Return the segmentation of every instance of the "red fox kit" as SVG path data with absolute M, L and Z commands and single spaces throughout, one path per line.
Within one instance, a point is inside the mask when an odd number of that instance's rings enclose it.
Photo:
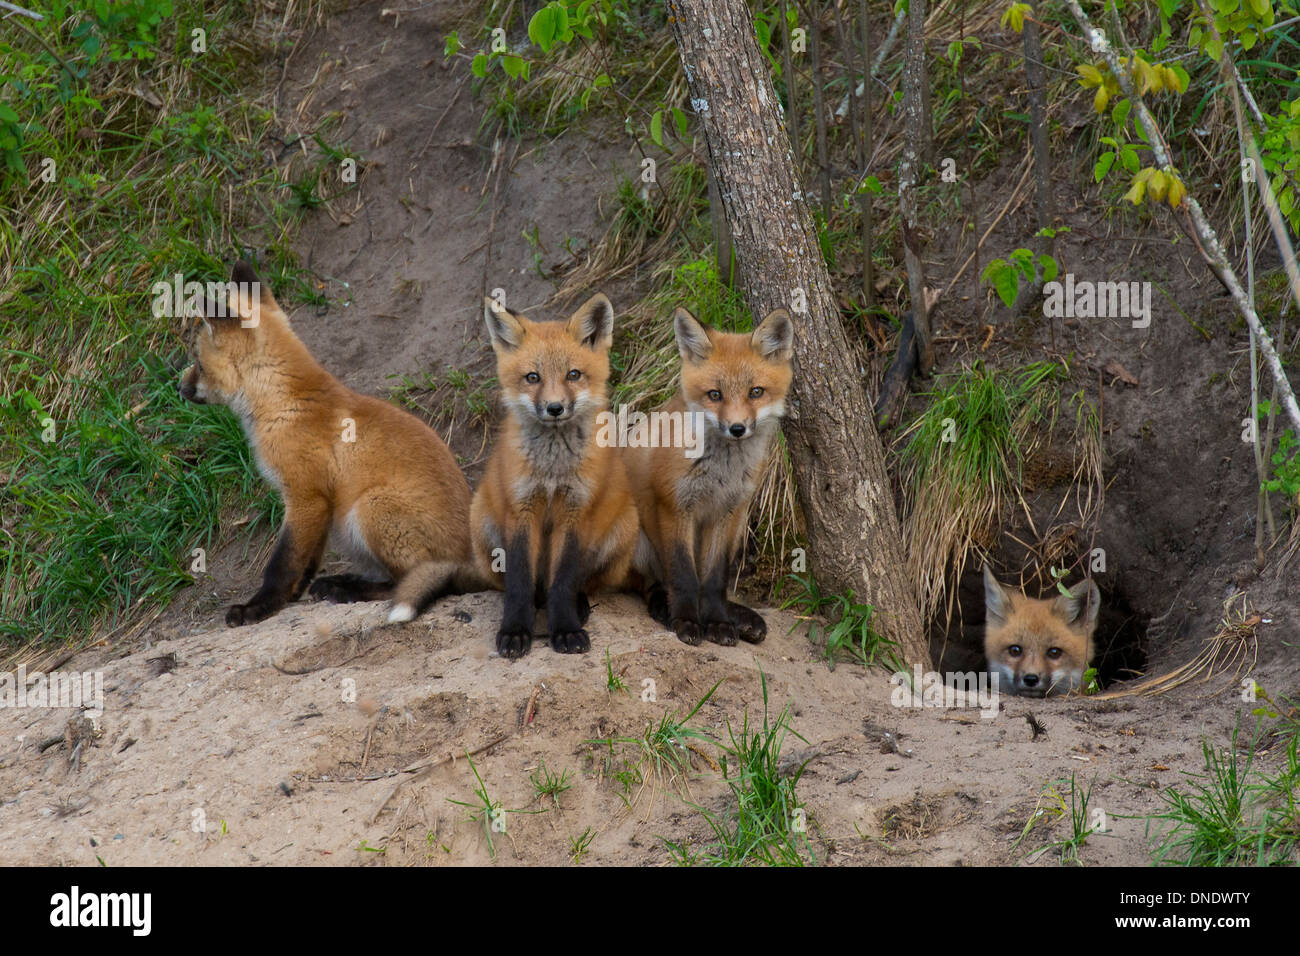
M 743 542 L 748 509 L 772 439 L 777 431 L 792 377 L 793 322 L 786 310 L 773 310 L 750 334 L 720 332 L 704 326 L 681 307 L 674 313 L 674 330 L 682 362 L 681 391 L 658 412 L 690 415 L 701 427 L 703 448 L 630 447 L 624 452 L 642 526 L 633 567 L 642 580 L 651 615 L 689 645 L 705 640 L 732 646 L 738 638 L 755 644 L 766 638 L 766 623 L 760 615 L 726 596 L 731 565 Z
M 545 602 L 551 648 L 562 653 L 586 653 L 590 642 L 584 626 L 590 611 L 588 595 L 602 588 L 619 588 L 626 576 L 637 531 L 636 509 L 628 488 L 623 462 L 612 445 L 596 441 L 596 415 L 605 407 L 613 320 L 613 305 L 599 293 L 581 306 L 566 322 L 534 322 L 485 298 L 485 321 L 497 359 L 498 377 L 507 416 L 471 506 L 472 547 L 479 571 L 505 590 L 504 615 L 496 639 L 499 654 L 518 659 L 530 650 L 536 607 Z
M 990 672 L 999 675 L 1000 685 L 1013 694 L 1039 697 L 1066 693 L 1080 688 L 1083 674 L 1094 654 L 1093 635 L 1096 626 L 1100 600 L 1099 590 L 1091 579 L 1085 579 L 1070 589 L 1069 594 L 1046 599 L 1031 599 L 1019 591 L 1001 586 L 986 564 L 983 569 L 986 607 L 985 652 Z
M 180 394 L 190 402 L 224 404 L 239 415 L 260 472 L 283 495 L 286 517 L 260 589 L 247 602 L 229 607 L 225 622 L 231 627 L 263 620 L 298 598 L 314 576 L 329 537 L 362 573 L 321 577 L 312 584 L 311 595 L 335 601 L 374 600 L 393 594 L 394 602 L 389 621 L 409 620 L 450 586 L 469 557 L 469 489 L 447 446 L 432 430 L 410 414 L 380 400 L 350 391 L 317 364 L 291 329 L 286 317 L 251 267 L 241 262 L 234 267 L 232 281 L 261 292 L 252 300 L 231 295 L 229 310 L 208 301 L 202 317 L 186 318 L 184 331 L 192 364 L 182 372 Z

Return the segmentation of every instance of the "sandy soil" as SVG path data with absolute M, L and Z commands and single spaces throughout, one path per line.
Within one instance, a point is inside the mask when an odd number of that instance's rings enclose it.
M 523 661 L 507 663 L 491 650 L 501 597 L 487 593 L 452 599 L 409 625 L 383 626 L 384 605 L 298 604 L 259 626 L 198 633 L 130 651 L 88 651 L 62 669 L 104 673 L 104 714 L 82 743 L 75 768 L 63 743 L 40 752 L 41 743 L 64 736 L 71 711 L 0 710 L 0 864 L 281 864 L 378 865 L 490 863 L 485 827 L 454 801 L 473 802 L 478 783 L 464 755 L 490 744 L 472 759 L 489 796 L 507 811 L 494 845 L 496 863 L 569 863 L 571 838 L 594 830 L 583 864 L 653 865 L 671 862 L 661 838 L 707 843 L 708 825 L 696 806 L 722 813 L 727 803 L 715 746 L 700 743 L 687 781 L 631 787 L 631 808 L 593 739 L 638 735 L 666 713 L 686 714 L 718 680 L 722 684 L 689 724 L 725 742 L 728 727 L 763 719 L 759 669 L 767 675 L 771 713 L 791 703 L 794 715 L 783 756 L 789 771 L 808 761 L 797 791 L 806 804 L 810 842 L 819 860 L 833 864 L 996 864 L 1058 861 L 1055 852 L 1033 853 L 1068 834 L 1068 822 L 1053 816 L 1014 846 L 1040 799 L 1053 786 L 1069 800 L 1071 775 L 1108 819 L 1109 832 L 1090 837 L 1081 854 L 1089 864 L 1140 864 L 1150 860 L 1143 816 L 1159 807 L 1154 791 L 1200 769 L 1199 737 L 1226 742 L 1240 706 L 1231 676 L 1154 699 L 1035 701 L 1003 697 L 994 717 L 969 708 L 895 707 L 889 677 L 845 663 L 830 671 L 789 616 L 770 611 L 771 637 L 757 648 L 689 648 L 652 623 L 632 597 L 606 598 L 593 610 L 591 654 L 558 656 L 540 641 Z M 530 777 L 541 764 L 571 778 L 557 808 L 537 799 Z M 632 692 L 608 691 L 604 652 Z M 1035 740 L 1027 714 L 1047 727 Z M 641 699 L 650 679 L 656 700 Z

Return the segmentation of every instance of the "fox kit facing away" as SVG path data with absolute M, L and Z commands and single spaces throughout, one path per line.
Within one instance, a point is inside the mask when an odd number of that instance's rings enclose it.
M 1091 579 L 1085 579 L 1070 589 L 1069 594 L 1046 599 L 1031 599 L 1019 591 L 1000 585 L 986 564 L 983 569 L 986 607 L 985 652 L 990 672 L 998 674 L 1001 686 L 1014 694 L 1039 697 L 1065 693 L 1080 688 L 1083 674 L 1094 654 L 1093 635 L 1096 626 L 1100 600 L 1099 590 Z
M 756 644 L 766 638 L 766 623 L 760 615 L 726 597 L 731 565 L 744 540 L 748 508 L 773 437 L 777 431 L 792 377 L 793 322 L 786 310 L 774 310 L 749 334 L 720 332 L 703 326 L 684 308 L 674 313 L 674 331 L 682 360 L 681 391 L 659 411 L 694 415 L 703 425 L 703 448 L 689 457 L 681 447 L 628 447 L 624 453 L 642 527 L 633 564 L 645 590 L 651 616 L 692 646 L 706 640 L 730 646 L 740 639 Z
M 241 262 L 234 267 L 232 281 L 258 288 L 256 319 L 250 318 L 250 303 L 232 295 L 228 317 L 219 317 L 217 304 L 207 303 L 205 316 L 185 319 L 185 336 L 192 363 L 182 374 L 179 391 L 189 402 L 225 404 L 240 417 L 260 472 L 283 495 L 286 517 L 260 589 L 246 602 L 228 608 L 226 625 L 237 626 L 262 620 L 298 598 L 313 577 L 332 532 L 335 546 L 356 564 L 362 573 L 321 577 L 312 584 L 311 595 L 337 601 L 372 600 L 394 594 L 390 621 L 407 621 L 452 584 L 469 558 L 469 489 L 447 446 L 432 430 L 410 414 L 380 400 L 352 392 L 319 366 L 291 329 L 288 320 L 250 266 Z
M 596 416 L 605 407 L 613 320 L 613 305 L 599 293 L 582 305 L 566 322 L 534 322 L 485 298 L 485 320 L 497 359 L 498 377 L 507 416 L 472 503 L 471 522 L 474 555 L 479 571 L 505 590 L 503 619 L 497 634 L 497 651 L 506 658 L 519 658 L 530 650 L 536 607 L 545 601 L 551 647 L 560 653 L 582 653 L 590 647 L 584 626 L 590 611 L 588 595 L 602 588 L 618 588 L 625 580 L 637 534 L 636 510 L 627 485 L 623 462 L 611 444 L 596 442 Z

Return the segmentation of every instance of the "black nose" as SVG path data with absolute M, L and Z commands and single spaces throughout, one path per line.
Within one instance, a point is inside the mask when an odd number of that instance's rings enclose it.
M 190 384 L 186 382 L 181 382 L 178 387 L 181 397 L 187 400 L 193 400 L 195 393 L 195 388 Z
M 1037 686 L 1039 682 L 1039 676 L 1036 674 L 1024 674 L 1021 678 L 1022 683 L 1026 687 L 1032 688 Z
M 729 426 L 730 434 L 738 438 L 743 436 L 746 432 L 747 428 L 745 424 L 741 423 L 735 423 Z
M 564 405 L 560 403 L 549 403 L 546 408 L 547 414 L 553 417 L 558 417 L 564 413 Z

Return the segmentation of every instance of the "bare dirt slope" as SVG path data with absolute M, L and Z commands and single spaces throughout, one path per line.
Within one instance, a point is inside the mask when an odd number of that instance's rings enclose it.
M 709 828 L 693 804 L 721 813 L 727 806 L 714 746 L 699 743 L 687 787 L 623 785 L 616 776 L 633 750 L 590 744 L 589 739 L 638 735 L 668 712 L 687 713 L 718 680 L 722 685 L 689 723 L 725 741 L 747 711 L 751 727 L 763 719 L 759 668 L 767 675 L 771 714 L 791 703 L 794 715 L 784 751 L 789 771 L 809 761 L 797 792 L 806 803 L 809 838 L 819 860 L 837 864 L 1005 864 L 1068 834 L 1069 823 L 1053 816 L 1012 849 L 1041 796 L 1054 782 L 1068 801 L 1071 774 L 1081 791 L 1095 780 L 1091 806 L 1105 810 L 1111 833 L 1090 837 L 1082 856 L 1090 863 L 1146 863 L 1149 857 L 1142 816 L 1159 806 L 1152 788 L 1179 781 L 1179 770 L 1200 771 L 1199 736 L 1226 742 L 1239 707 L 1230 677 L 1155 699 L 1032 701 L 1004 698 L 995 718 L 970 709 L 903 709 L 892 706 L 888 677 L 846 664 L 830 672 L 786 614 L 768 613 L 772 634 L 760 647 L 689 648 L 652 623 L 630 597 L 605 598 L 592 613 L 593 652 L 583 656 L 556 655 L 541 641 L 518 663 L 507 663 L 491 651 L 501 598 L 491 594 L 456 598 L 409 625 L 383 626 L 384 605 L 296 605 L 258 626 L 193 634 L 146 648 L 86 652 L 64 670 L 103 670 L 107 698 L 98 736 L 86 737 L 73 768 L 65 746 L 38 747 L 64 732 L 69 710 L 0 710 L 0 863 L 15 864 L 454 864 L 490 862 L 486 830 L 455 802 L 473 803 L 479 785 L 464 754 L 496 742 L 473 758 L 484 789 L 507 811 L 544 811 L 529 779 L 540 765 L 570 776 L 571 787 L 548 812 L 507 812 L 494 844 L 496 863 L 567 863 L 573 837 L 592 831 L 585 863 L 648 865 L 672 861 L 661 839 L 707 843 Z M 604 651 L 632 693 L 608 691 Z M 425 776 L 401 771 L 450 755 Z M 641 700 L 645 680 L 653 680 L 656 701 Z M 1026 713 L 1047 726 L 1035 741 Z M 174 653 L 176 666 L 148 662 Z

